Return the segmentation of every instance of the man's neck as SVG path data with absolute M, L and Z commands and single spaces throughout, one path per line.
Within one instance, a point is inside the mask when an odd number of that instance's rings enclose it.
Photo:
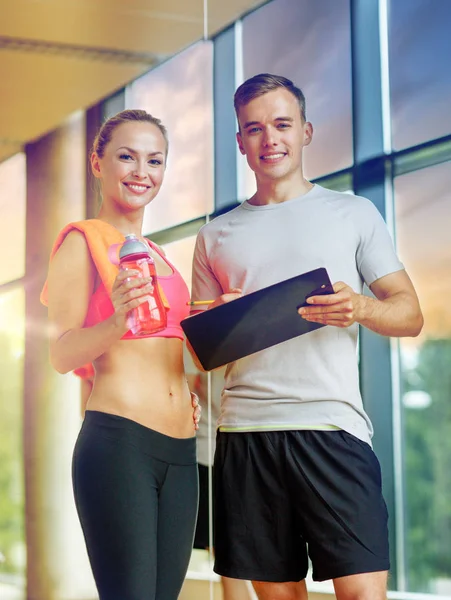
M 257 178 L 257 190 L 253 197 L 248 200 L 249 204 L 256 205 L 278 204 L 294 198 L 299 197 L 309 192 L 315 186 L 302 176 L 294 180 L 268 180 L 262 181 Z

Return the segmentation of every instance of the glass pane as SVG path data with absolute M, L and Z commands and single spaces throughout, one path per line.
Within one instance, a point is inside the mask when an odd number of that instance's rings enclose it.
M 165 178 L 161 191 L 146 211 L 144 222 L 144 233 L 149 233 L 167 228 L 183 222 L 188 221 L 213 211 L 213 159 L 212 50 L 213 46 L 211 42 L 200 42 L 156 68 L 134 82 L 127 89 L 126 107 L 144 109 L 160 119 L 167 128 L 169 137 L 169 154 Z
M 162 247 L 168 258 L 174 265 L 181 274 L 191 291 L 191 280 L 192 260 L 195 246 L 196 236 L 191 236 L 186 238 L 162 245 Z
M 23 385 L 24 339 L 24 319 L 25 301 L 23 287 L 0 295 L 0 353 L 1 357 L 0 366 L 0 526 L 0 597 L 6 600 L 23 598 L 25 584 L 24 580 L 26 555 L 24 525 L 23 453 L 22 446 L 22 407 Z
M 314 178 L 349 167 L 353 160 L 352 141 L 351 56 L 350 13 L 348 0 L 274 0 L 249 15 L 243 21 L 243 63 L 244 79 L 263 72 L 286 76 L 302 89 L 306 97 L 306 118 L 314 124 L 314 134 L 312 143 L 306 150 L 304 159 L 305 173 L 308 178 Z M 248 183 L 245 196 L 250 196 Z
M 451 2 L 440 0 L 411 0 L 407 1 L 389 0 L 389 57 L 393 144 L 395 149 L 401 149 L 414 145 L 451 133 L 451 71 L 449 64 L 451 53 Z
M 418 338 L 400 340 L 401 364 L 402 400 L 404 424 L 404 470 L 406 489 L 406 521 L 407 579 L 409 591 L 451 595 L 451 589 L 451 436 L 451 308 L 449 300 L 451 296 L 451 238 L 448 230 L 451 219 L 451 162 L 439 165 L 401 176 L 395 179 L 397 234 L 399 253 L 417 289 L 425 318 L 424 330 Z
M 7 256 L 9 260 L 3 260 L 0 272 L 0 284 L 8 282 L 22 277 L 25 271 L 25 244 L 26 222 L 26 170 L 25 153 L 20 153 L 1 163 L 0 164 L 0 252 L 3 256 Z
M 196 240 L 196 236 L 191 236 L 177 241 L 162 245 L 166 255 L 179 271 L 191 291 L 191 279 L 192 259 Z M 185 346 L 184 357 L 185 368 L 188 384 L 191 390 L 197 392 L 202 404 L 202 424 L 197 435 L 199 450 L 199 432 L 202 439 L 200 443 L 205 444 L 206 433 L 205 430 L 208 430 L 209 418 L 208 403 L 205 402 L 205 398 L 200 394 L 197 384 L 197 377 L 198 373 L 189 353 Z M 194 548 L 191 557 L 188 569 L 188 576 L 192 578 L 207 577 L 212 574 L 211 567 L 211 562 L 209 554 L 205 549 Z

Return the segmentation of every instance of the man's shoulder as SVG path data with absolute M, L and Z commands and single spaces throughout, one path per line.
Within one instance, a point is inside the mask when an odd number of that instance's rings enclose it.
M 339 201 L 352 203 L 353 202 L 357 203 L 362 202 L 366 203 L 370 201 L 366 198 L 362 196 L 355 194 L 352 190 L 340 191 L 327 188 L 317 185 L 318 190 L 317 194 L 322 196 L 326 199 Z
M 318 191 L 318 194 L 323 198 L 324 202 L 333 207 L 344 207 L 347 215 L 354 213 L 356 214 L 377 212 L 377 209 L 373 202 L 366 197 L 354 194 L 352 191 L 339 191 L 321 187 Z
M 231 221 L 239 217 L 243 213 L 241 204 L 226 212 L 216 216 L 211 220 L 200 228 L 199 235 L 203 236 L 208 237 L 215 234 Z

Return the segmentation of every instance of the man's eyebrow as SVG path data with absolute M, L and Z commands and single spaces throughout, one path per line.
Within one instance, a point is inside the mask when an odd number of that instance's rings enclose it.
M 292 122 L 295 120 L 291 117 L 286 116 L 282 116 L 274 119 L 274 121 Z M 246 128 L 253 126 L 261 124 L 257 121 L 248 121 L 243 125 L 243 129 L 248 129 Z
M 246 129 L 251 126 L 257 125 L 260 123 L 257 121 L 247 121 L 243 126 L 244 129 Z
M 126 150 L 131 153 L 133 154 L 137 154 L 138 152 L 130 147 L 122 146 L 118 148 L 118 150 L 122 150 L 120 149 Z M 154 151 L 156 152 L 152 152 L 148 153 L 148 156 L 151 156 L 162 155 L 163 157 L 163 153 L 160 151 Z

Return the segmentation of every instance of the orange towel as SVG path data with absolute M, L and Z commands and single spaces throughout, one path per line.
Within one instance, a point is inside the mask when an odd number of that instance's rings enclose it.
M 96 219 L 91 219 L 68 224 L 58 235 L 51 252 L 50 261 L 51 261 L 64 240 L 67 234 L 74 229 L 82 232 L 85 236 L 92 257 L 102 282 L 104 285 L 107 293 L 111 295 L 112 287 L 119 270 L 117 264 L 113 264 L 108 257 L 108 251 L 111 246 L 116 245 L 121 245 L 124 241 L 126 237 L 113 226 L 103 221 Z M 74 370 L 73 373 L 81 378 L 92 378 L 94 375 L 94 369 L 91 363 Z M 47 280 L 43 287 L 40 297 L 41 302 L 47 306 Z M 170 309 L 169 303 L 160 284 L 158 284 L 159 289 L 165 308 Z
M 113 284 L 119 271 L 117 265 L 112 263 L 108 257 L 108 251 L 111 246 L 118 244 L 122 244 L 125 240 L 125 236 L 121 233 L 113 226 L 105 222 L 98 219 L 91 219 L 72 223 L 64 227 L 57 237 L 51 252 L 50 262 L 54 256 L 69 232 L 75 229 L 84 234 L 93 260 L 102 282 L 108 294 L 111 295 Z M 169 303 L 160 284 L 158 284 L 159 291 L 164 305 L 166 309 L 170 308 Z M 47 280 L 40 295 L 41 302 L 47 306 Z
M 94 367 L 90 362 L 82 367 L 78 368 L 79 369 L 74 369 L 73 373 L 82 379 L 93 379 L 95 375 Z

